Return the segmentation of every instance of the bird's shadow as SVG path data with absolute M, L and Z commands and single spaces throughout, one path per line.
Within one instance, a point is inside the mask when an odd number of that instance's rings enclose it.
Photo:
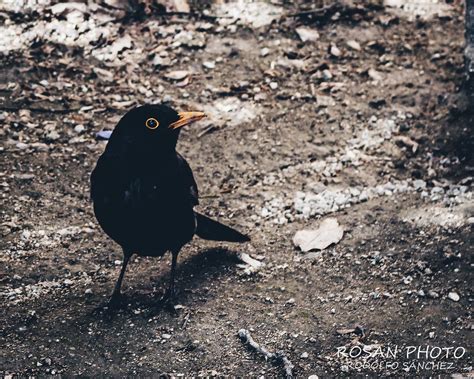
M 120 306 L 112 308 L 108 307 L 108 303 L 101 304 L 92 312 L 96 315 L 103 315 L 105 319 L 112 319 L 123 310 L 140 308 L 141 309 L 147 309 L 146 316 L 149 317 L 162 311 L 175 312 L 174 305 L 185 305 L 191 301 L 206 302 L 212 294 L 207 284 L 211 284 L 217 282 L 220 277 L 231 274 L 236 271 L 236 265 L 241 262 L 234 251 L 224 248 L 210 248 L 201 251 L 184 260 L 178 265 L 176 273 L 175 290 L 175 296 L 166 302 L 161 299 L 169 280 L 169 272 L 164 271 L 156 280 L 150 280 L 150 284 L 141 289 L 125 289 Z M 153 291 L 153 287 L 161 289 L 157 292 Z M 163 260 L 170 259 L 167 255 Z

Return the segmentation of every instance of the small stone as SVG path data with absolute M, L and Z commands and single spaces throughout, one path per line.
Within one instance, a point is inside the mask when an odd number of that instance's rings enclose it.
M 116 265 L 121 265 L 122 263 L 122 261 L 120 260 L 115 260 L 114 263 Z
M 348 47 L 354 50 L 360 51 L 361 50 L 361 46 L 360 45 L 357 41 L 353 40 L 348 40 L 346 43 Z
M 326 69 L 324 71 L 323 69 L 322 75 L 323 79 L 327 81 L 331 79 L 332 79 L 333 76 L 330 70 Z
M 312 28 L 300 27 L 301 28 L 296 28 L 296 32 L 300 38 L 302 42 L 313 42 L 318 40 L 319 38 L 319 34 L 317 30 Z
M 309 357 L 309 354 L 307 352 L 303 352 L 301 355 L 301 358 L 305 359 Z
M 17 148 L 21 150 L 24 150 L 28 148 L 30 146 L 27 144 L 22 142 L 18 142 L 16 145 Z
M 295 299 L 293 298 L 291 298 L 285 303 L 290 304 L 294 304 L 295 303 Z
M 63 281 L 64 285 L 69 286 L 73 284 L 74 283 L 73 281 L 69 279 L 66 279 Z
M 203 61 L 203 66 L 206 68 L 210 69 L 214 69 L 215 67 L 215 62 L 209 61 L 205 61 L 204 63 Z
M 365 191 L 363 191 L 359 196 L 359 200 L 360 202 L 364 202 L 368 200 L 368 193 Z
M 165 339 L 170 339 L 172 336 L 170 334 L 166 334 L 166 333 L 162 335 L 162 338 Z
M 28 230 L 24 230 L 21 235 L 22 240 L 28 240 L 31 236 L 31 232 Z
M 79 134 L 82 133 L 85 129 L 85 127 L 83 125 L 79 124 L 75 126 L 74 131 Z
M 266 48 L 262 48 L 260 51 L 260 55 L 263 57 L 267 56 L 270 52 L 270 49 L 265 47 Z
M 276 90 L 278 87 L 278 83 L 276 82 L 270 82 L 269 85 L 272 90 Z
M 368 76 L 372 79 L 376 81 L 381 81 L 382 79 L 382 74 L 376 70 L 374 69 L 369 69 L 368 72 Z
M 172 71 L 165 74 L 164 77 L 170 80 L 179 81 L 184 79 L 190 75 L 190 72 L 185 70 L 175 70 L 177 71 Z
M 263 101 L 267 99 L 267 95 L 266 94 L 262 92 L 263 93 L 258 93 L 254 96 L 254 100 L 257 101 Z
M 439 298 L 439 294 L 435 291 L 431 290 L 429 290 L 427 294 L 428 296 L 429 297 L 435 299 Z
M 343 372 L 347 372 L 345 373 L 349 372 L 349 368 L 348 365 L 342 365 L 341 367 L 341 371 Z
M 318 375 L 313 374 L 313 375 L 308 376 L 308 379 L 319 379 Z
M 93 293 L 91 288 L 89 288 L 85 290 L 85 294 L 88 295 L 92 294 Z
M 330 54 L 335 57 L 340 57 L 342 53 L 341 54 L 341 50 L 335 45 L 332 45 L 330 49 Z
M 460 296 L 455 292 L 449 292 L 448 297 L 451 300 L 456 302 L 460 300 Z
M 414 189 L 418 191 L 418 190 L 425 189 L 426 187 L 426 182 L 424 180 L 420 179 L 417 179 L 413 181 L 413 185 Z
M 60 137 L 59 133 L 57 131 L 53 130 L 46 134 L 46 138 L 51 141 L 55 141 L 59 139 Z
M 153 65 L 163 67 L 167 67 L 171 65 L 171 61 L 169 58 L 165 57 L 161 57 L 157 55 L 157 56 L 154 57 L 153 62 L 152 60 Z

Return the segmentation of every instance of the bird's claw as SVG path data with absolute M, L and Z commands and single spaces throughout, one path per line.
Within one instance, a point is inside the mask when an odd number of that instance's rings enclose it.
M 107 302 L 107 307 L 109 310 L 110 311 L 118 310 L 120 307 L 122 303 L 122 297 L 120 293 L 113 293 L 111 297 L 108 303 Z
M 169 288 L 165 293 L 160 300 L 160 303 L 167 306 L 171 306 L 171 308 L 174 304 L 175 297 L 175 293 L 173 288 Z

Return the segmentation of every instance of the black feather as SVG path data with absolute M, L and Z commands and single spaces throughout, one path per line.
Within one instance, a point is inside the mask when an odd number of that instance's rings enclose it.
M 239 242 L 246 242 L 250 241 L 250 238 L 234 229 L 233 229 L 210 218 L 199 213 L 195 212 L 197 225 L 196 230 L 196 234 L 201 238 L 208 240 L 218 241 Z

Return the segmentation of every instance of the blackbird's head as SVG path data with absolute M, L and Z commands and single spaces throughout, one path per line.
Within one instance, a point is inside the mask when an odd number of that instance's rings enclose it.
M 112 134 L 109 141 L 110 148 L 118 148 L 127 152 L 132 150 L 147 153 L 155 153 L 170 151 L 174 151 L 182 127 L 204 118 L 205 114 L 201 112 L 177 112 L 171 108 L 165 105 L 160 104 L 158 105 L 146 105 L 140 106 L 131 110 L 119 121 Z

